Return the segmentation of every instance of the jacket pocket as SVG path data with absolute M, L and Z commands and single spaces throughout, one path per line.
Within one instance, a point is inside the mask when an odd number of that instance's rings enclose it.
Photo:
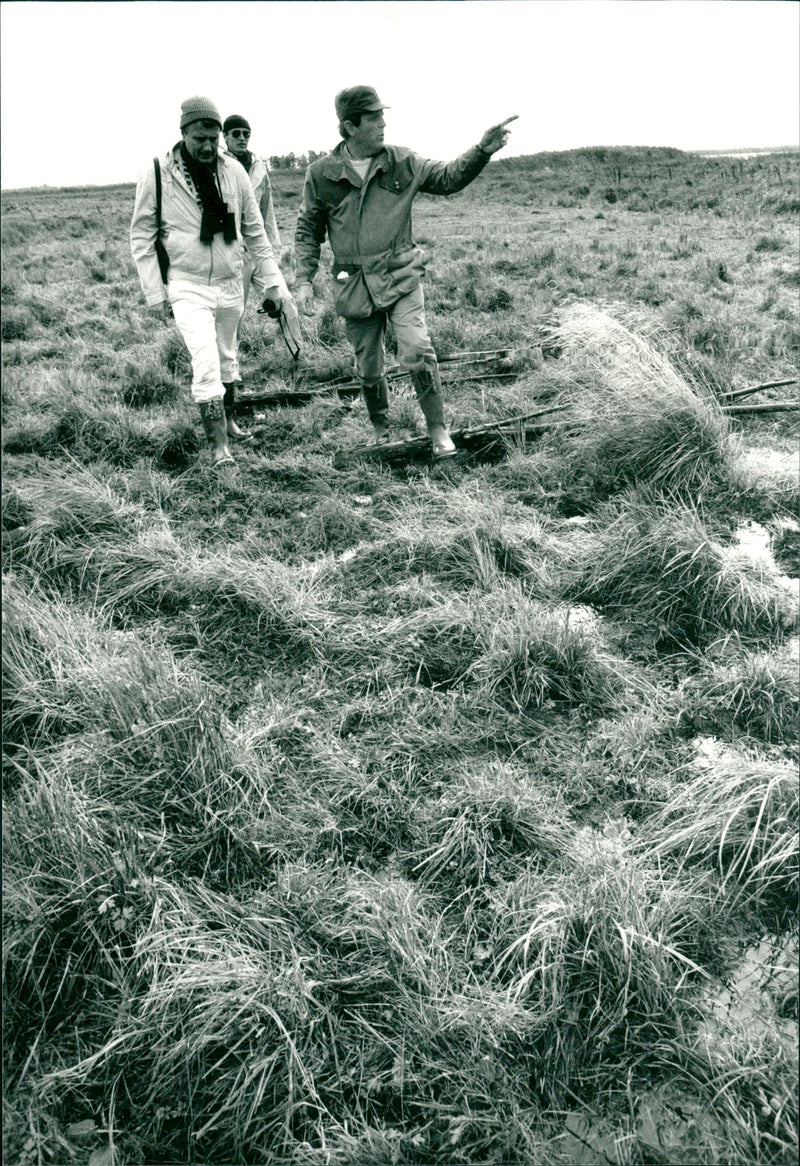
M 358 268 L 355 272 L 349 272 L 346 279 L 334 279 L 334 303 L 337 314 L 346 319 L 364 319 L 372 315 L 375 309 L 367 288 L 362 271 Z
M 391 173 L 379 175 L 377 182 L 379 186 L 385 191 L 398 195 L 405 194 L 413 181 L 412 176 L 402 173 Z

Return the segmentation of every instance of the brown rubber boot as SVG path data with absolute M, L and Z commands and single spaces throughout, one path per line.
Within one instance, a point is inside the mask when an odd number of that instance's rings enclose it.
M 243 384 L 239 381 L 222 383 L 225 391 L 223 400 L 228 438 L 239 441 L 253 441 L 253 435 L 239 427 L 234 417 L 235 394 L 236 388 Z
M 224 406 L 222 397 L 218 397 L 206 402 L 199 403 L 199 411 L 206 436 L 213 449 L 213 462 L 215 467 L 227 464 L 235 464 L 228 445 L 228 438 Z
M 388 411 L 389 407 L 388 388 L 388 381 L 385 376 L 373 386 L 364 385 L 363 392 L 368 414 L 374 430 L 376 444 L 383 444 L 389 441 Z
M 423 369 L 413 369 L 410 374 L 421 409 L 425 417 L 429 436 L 431 440 L 433 457 L 437 459 L 454 455 L 457 451 L 445 424 L 443 395 L 438 365 L 433 362 Z

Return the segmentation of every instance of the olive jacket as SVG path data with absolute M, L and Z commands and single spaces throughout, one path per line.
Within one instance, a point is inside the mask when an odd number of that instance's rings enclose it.
M 220 231 L 209 245 L 200 241 L 201 209 L 196 192 L 186 179 L 180 160 L 179 145 L 160 159 L 162 191 L 161 236 L 170 260 L 169 277 L 209 285 L 236 278 L 242 279 L 244 244 L 254 261 L 253 283 L 260 297 L 267 288 L 286 286 L 267 236 L 249 177 L 241 164 L 223 157 L 218 158 L 218 173 L 221 195 L 235 218 L 237 238 L 227 244 Z M 131 250 L 147 305 L 156 306 L 168 298 L 161 278 L 155 246 L 158 229 L 154 165 L 152 161 L 138 181 L 130 232 Z
M 333 252 L 334 297 L 337 313 L 346 318 L 364 318 L 378 309 L 386 309 L 416 287 L 424 274 L 425 256 L 412 237 L 412 203 L 418 192 L 444 196 L 460 191 L 476 178 L 490 159 L 477 145 L 449 163 L 428 160 L 403 147 L 385 146 L 376 157 L 363 183 L 348 158 L 343 141 L 331 153 L 313 162 L 307 171 L 295 235 L 295 257 L 297 285 L 312 282 L 318 267 L 322 244 L 327 236 Z

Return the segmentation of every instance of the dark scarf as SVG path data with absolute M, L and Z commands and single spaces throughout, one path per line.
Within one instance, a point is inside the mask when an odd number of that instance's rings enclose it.
M 217 165 L 216 158 L 212 166 L 197 161 L 191 156 L 182 141 L 180 148 L 181 158 L 198 193 L 202 210 L 200 241 L 210 245 L 215 234 L 222 231 L 226 243 L 233 242 L 237 237 L 234 214 L 228 211 L 227 204 L 223 201 L 217 178 Z
M 248 173 L 250 172 L 254 159 L 253 155 L 249 150 L 238 154 L 231 153 L 234 158 L 242 164 Z

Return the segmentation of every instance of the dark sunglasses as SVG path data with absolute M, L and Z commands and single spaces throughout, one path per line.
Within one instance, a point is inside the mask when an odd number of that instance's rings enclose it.
M 251 135 L 251 131 L 242 129 L 234 129 L 230 131 L 231 135 L 235 138 L 243 138 L 248 139 Z

